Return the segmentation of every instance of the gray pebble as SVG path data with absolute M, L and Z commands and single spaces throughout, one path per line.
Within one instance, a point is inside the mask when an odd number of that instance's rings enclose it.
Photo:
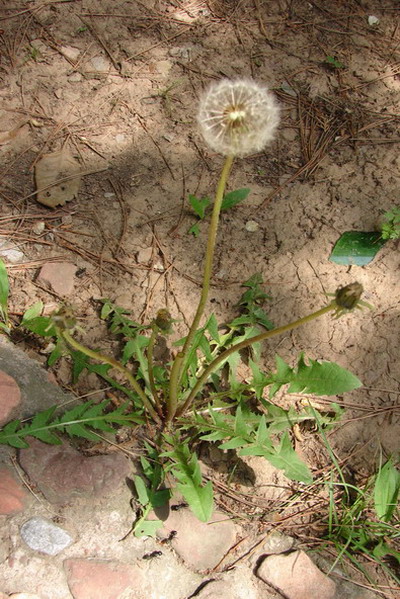
M 31 549 L 50 555 L 56 555 L 68 546 L 74 540 L 66 531 L 43 518 L 39 517 L 33 517 L 22 525 L 20 532 L 22 538 Z

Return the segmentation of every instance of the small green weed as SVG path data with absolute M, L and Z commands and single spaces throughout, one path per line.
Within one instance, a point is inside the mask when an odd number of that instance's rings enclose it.
M 382 227 L 381 232 L 382 239 L 387 240 L 395 240 L 400 238 L 400 206 L 395 206 L 392 210 L 388 211 L 384 214 Z

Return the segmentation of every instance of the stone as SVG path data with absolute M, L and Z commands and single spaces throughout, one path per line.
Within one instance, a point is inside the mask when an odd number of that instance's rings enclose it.
M 55 405 L 63 404 L 71 400 L 72 396 L 66 394 L 56 385 L 49 382 L 47 372 L 34 360 L 28 358 L 27 354 L 18 347 L 14 345 L 4 336 L 0 336 L 0 370 L 14 378 L 20 388 L 22 400 L 18 407 L 18 418 L 23 418 L 30 417 L 40 411 Z
M 81 73 L 77 72 L 76 72 L 72 74 L 71 75 L 68 79 L 69 82 L 73 83 L 82 81 L 83 77 Z
M 278 554 L 287 552 L 293 549 L 294 543 L 295 542 L 293 538 L 278 532 L 273 532 L 267 535 L 265 541 L 260 548 L 260 553 L 269 554 Z
M 21 392 L 19 387 L 14 378 L 0 369 L 0 426 L 1 426 L 11 420 L 13 411 L 21 404 Z
M 125 485 L 125 479 L 130 472 L 129 461 L 121 454 L 102 455 L 87 457 L 82 455 L 68 444 L 56 445 L 49 445 L 32 438 L 27 438 L 30 448 L 19 450 L 19 462 L 31 480 L 51 503 L 60 504 L 70 502 L 76 497 L 89 498 L 100 498 L 116 493 L 121 484 Z
M 4 259 L 12 264 L 16 264 L 23 261 L 25 257 L 22 251 L 17 248 L 13 242 L 6 239 L 0 240 L 0 254 Z
M 73 540 L 71 536 L 63 529 L 44 518 L 40 517 L 33 517 L 23 524 L 20 530 L 20 534 L 25 543 L 32 549 L 41 553 L 53 556 L 58 554 L 71 544 Z
M 277 590 L 288 599 L 309 599 L 313 598 L 324 599 L 335 599 L 336 586 L 335 583 L 319 570 L 305 552 L 301 551 L 296 551 L 288 554 L 276 555 L 271 555 L 263 560 L 257 571 L 257 576 L 266 583 L 270 585 Z
M 148 264 L 150 261 L 152 257 L 153 252 L 153 248 L 152 247 L 148 247 L 148 248 L 141 249 L 137 254 L 137 262 L 140 264 Z
M 61 46 L 60 50 L 63 55 L 67 58 L 74 62 L 78 59 L 80 52 L 81 51 L 77 48 L 69 46 Z
M 46 263 L 41 269 L 38 277 L 38 281 L 50 286 L 53 291 L 62 296 L 71 294 L 74 288 L 74 276 L 76 271 L 76 267 L 74 264 L 66 262 L 53 262 L 51 263 Z
M 64 561 L 64 568 L 66 573 L 68 585 L 74 599 L 119 599 L 137 596 L 129 593 L 130 590 L 137 589 L 138 594 L 144 582 L 143 578 L 143 574 L 139 566 L 134 566 L 114 561 L 108 561 L 77 559 L 68 559 Z
M 109 68 L 109 63 L 107 59 L 103 56 L 97 56 L 92 58 L 90 62 L 94 70 L 98 72 L 106 72 L 108 73 L 110 66 Z
M 13 475 L 10 469 L 5 466 L 0 466 L 0 515 L 9 515 L 18 513 L 24 510 L 25 505 L 28 495 L 25 489 L 22 485 Z
M 236 528 L 233 522 L 224 514 L 220 512 L 214 512 L 209 523 L 200 522 L 189 509 L 183 508 L 175 511 L 171 510 L 159 533 L 160 537 L 168 537 L 174 529 L 176 534 L 171 541 L 171 545 L 176 552 L 185 562 L 188 566 L 200 571 L 211 569 L 215 567 L 235 542 L 236 538 Z
M 224 598 L 235 599 L 264 599 L 276 599 L 276 594 L 271 595 L 264 590 L 260 596 L 252 572 L 248 567 L 239 565 L 230 571 L 225 573 L 216 580 L 210 580 L 206 585 L 202 587 L 199 593 L 194 596 L 199 599 L 220 599 Z

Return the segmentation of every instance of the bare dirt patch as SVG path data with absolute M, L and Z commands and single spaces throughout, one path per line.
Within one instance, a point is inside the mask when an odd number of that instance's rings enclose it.
M 262 153 L 235 162 L 229 188 L 248 187 L 252 190 L 247 201 L 221 217 L 210 304 L 219 321 L 226 322 L 236 314 L 234 306 L 242 292 L 240 286 L 252 273 L 261 272 L 272 299 L 268 314 L 275 324 L 284 323 L 324 304 L 325 294 L 356 279 L 365 286 L 365 298 L 376 308 L 333 321 L 327 318 L 265 346 L 263 356 L 266 367 L 272 366 L 275 351 L 291 362 L 301 350 L 314 359 L 332 360 L 356 373 L 365 386 L 338 400 L 347 410 L 341 425 L 329 436 L 337 454 L 360 479 L 372 471 L 382 451 L 384 457 L 398 450 L 400 374 L 399 347 L 399 258 L 397 242 L 388 243 L 370 266 L 346 268 L 327 261 L 334 243 L 345 230 L 373 231 L 382 213 L 398 203 L 400 52 L 397 2 L 368 0 L 325 2 L 241 0 L 146 0 L 142 1 L 109 0 L 0 2 L 2 54 L 0 65 L 1 167 L 0 238 L 22 254 L 8 262 L 12 287 L 10 311 L 17 322 L 25 309 L 41 298 L 48 312 L 61 300 L 71 302 L 85 332 L 86 345 L 111 349 L 99 319 L 97 298 L 106 297 L 131 310 L 141 322 L 152 318 L 159 308 L 167 307 L 178 322 L 177 333 L 184 333 L 197 305 L 207 229 L 204 222 L 196 239 L 187 232 L 195 220 L 187 206 L 187 194 L 212 195 L 223 159 L 207 150 L 196 129 L 197 97 L 212 80 L 250 76 L 273 89 L 282 108 L 282 120 L 276 141 Z M 35 200 L 34 168 L 43 155 L 66 148 L 85 172 L 77 199 L 51 209 Z M 37 279 L 41 266 L 48 262 L 67 262 L 76 266 L 73 291 L 66 298 L 48 289 Z M 65 361 L 54 370 L 62 384 L 70 385 L 70 365 Z M 36 343 L 22 340 L 28 351 L 43 363 L 47 359 Z M 91 376 L 81 381 L 77 392 L 90 391 L 99 384 Z M 304 444 L 302 451 L 322 467 L 316 448 Z M 245 224 L 252 219 L 259 225 L 256 231 L 248 231 Z M 368 24 L 371 14 L 380 19 L 376 25 Z

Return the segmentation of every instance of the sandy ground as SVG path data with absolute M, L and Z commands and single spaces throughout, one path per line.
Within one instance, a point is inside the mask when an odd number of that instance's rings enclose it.
M 398 203 L 400 52 L 399 5 L 394 1 L 355 0 L 328 2 L 241 0 L 151 0 L 13 1 L 0 1 L 2 52 L 0 66 L 1 236 L 23 252 L 14 264 L 8 260 L 12 289 L 10 309 L 17 321 L 25 309 L 40 298 L 49 312 L 62 299 L 35 280 L 44 262 L 63 260 L 75 264 L 74 290 L 67 299 L 73 304 L 89 345 L 108 349 L 110 344 L 98 319 L 98 297 L 109 297 L 144 321 L 166 306 L 177 320 L 180 334 L 196 309 L 207 228 L 204 222 L 196 239 L 187 232 L 195 220 L 189 209 L 188 194 L 212 195 L 223 159 L 207 149 L 196 128 L 198 96 L 213 80 L 249 76 L 269 86 L 275 93 L 283 114 L 277 138 L 264 152 L 236 161 L 228 188 L 250 187 L 251 193 L 245 203 L 222 215 L 209 305 L 221 323 L 233 318 L 242 283 L 257 271 L 263 275 L 266 291 L 273 297 L 267 311 L 274 324 L 283 324 L 326 303 L 325 293 L 356 280 L 365 287 L 365 298 L 375 308 L 334 320 L 326 318 L 273 342 L 262 351 L 266 367 L 273 365 L 274 351 L 293 363 L 301 350 L 314 359 L 333 360 L 356 373 L 365 386 L 339 399 L 347 409 L 341 425 L 329 437 L 339 456 L 362 478 L 380 459 L 399 449 L 399 243 L 389 242 L 368 267 L 341 267 L 328 261 L 333 245 L 344 230 L 373 231 L 383 213 Z M 85 172 L 76 199 L 52 209 L 36 202 L 34 169 L 44 155 L 65 148 Z M 69 366 L 66 362 L 55 369 L 61 383 L 70 384 Z M 23 342 L 28 351 L 43 362 L 45 357 L 35 344 Z M 97 383 L 91 377 L 82 381 L 79 392 L 90 391 Z M 250 219 L 258 224 L 256 232 L 246 230 Z M 143 263 L 140 250 L 153 248 Z M 368 24 L 372 15 L 380 22 Z

